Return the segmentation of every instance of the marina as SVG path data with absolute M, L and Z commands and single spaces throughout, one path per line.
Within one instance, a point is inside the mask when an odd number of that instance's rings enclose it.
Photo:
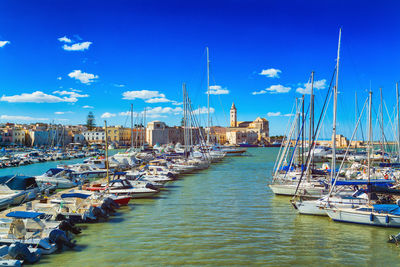
M 64 266 L 108 266 L 117 262 L 120 266 L 139 265 L 156 265 L 159 260 L 168 265 L 252 265 L 284 266 L 293 264 L 304 266 L 317 261 L 323 262 L 322 266 L 337 265 L 351 265 L 355 260 L 360 265 L 375 265 L 381 263 L 394 266 L 398 260 L 398 248 L 386 242 L 388 236 L 398 233 L 395 229 L 368 227 L 334 222 L 327 217 L 298 215 L 289 202 L 290 198 L 282 196 L 275 196 L 266 186 L 266 177 L 269 177 L 279 148 L 250 148 L 245 156 L 228 158 L 204 171 L 187 175 L 183 178 L 175 181 L 153 199 L 140 199 L 132 201 L 132 205 L 121 208 L 117 214 L 104 223 L 90 224 L 83 228 L 83 234 L 76 236 L 77 246 L 74 250 L 43 257 L 36 266 L 53 266 L 62 261 Z M 20 167 L 37 175 L 50 166 L 48 162 Z

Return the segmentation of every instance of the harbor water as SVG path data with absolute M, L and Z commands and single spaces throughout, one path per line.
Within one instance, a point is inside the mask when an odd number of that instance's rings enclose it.
M 76 238 L 78 246 L 76 250 L 43 257 L 37 266 L 169 266 L 173 265 L 224 266 L 249 266 L 253 265 L 276 266 L 400 266 L 400 248 L 386 242 L 389 234 L 397 234 L 400 230 L 332 222 L 328 217 L 298 215 L 289 202 L 290 198 L 275 196 L 267 186 L 271 178 L 271 171 L 279 148 L 249 148 L 246 156 L 226 158 L 223 162 L 214 164 L 209 169 L 193 174 L 182 176 L 182 178 L 169 184 L 157 198 L 131 201 L 129 206 L 121 208 L 115 216 L 105 223 L 83 225 L 84 232 Z M 31 175 L 41 174 L 51 167 L 55 166 L 57 162 L 47 162 L 17 168 L 0 170 L 1 175 L 16 173 Z M 72 162 L 82 162 L 81 158 Z

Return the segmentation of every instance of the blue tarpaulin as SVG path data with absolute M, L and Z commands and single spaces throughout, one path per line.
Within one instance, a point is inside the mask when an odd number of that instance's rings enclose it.
M 337 186 L 344 186 L 349 185 L 347 186 L 356 185 L 366 185 L 368 184 L 368 180 L 338 180 L 336 183 Z M 370 184 L 374 185 L 387 186 L 387 187 L 392 186 L 395 182 L 394 180 L 378 179 L 372 179 L 371 181 L 370 179 Z M 333 179 L 332 181 L 332 185 L 334 183 L 335 179 Z
M 382 213 L 387 213 L 395 215 L 400 215 L 400 208 L 398 205 L 394 204 L 377 204 L 372 206 L 375 212 Z
M 5 215 L 8 217 L 17 218 L 26 219 L 24 218 L 32 219 L 42 215 L 44 215 L 44 213 L 33 212 L 21 211 L 14 211 L 7 214 Z
M 77 193 L 64 193 L 66 194 L 62 194 L 61 197 L 62 198 L 80 198 L 85 199 L 89 197 L 90 196 L 89 194 Z

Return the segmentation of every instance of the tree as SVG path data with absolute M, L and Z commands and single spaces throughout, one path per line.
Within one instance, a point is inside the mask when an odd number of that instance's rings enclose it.
M 185 122 L 184 118 L 183 116 L 180 123 L 182 127 L 184 126 Z
M 96 126 L 94 114 L 91 112 L 89 112 L 87 116 L 87 120 L 86 127 L 89 129 L 87 130 L 91 130 Z

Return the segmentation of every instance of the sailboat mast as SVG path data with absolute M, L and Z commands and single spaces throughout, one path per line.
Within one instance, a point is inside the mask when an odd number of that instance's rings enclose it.
M 305 135 L 305 118 L 304 101 L 304 95 L 302 95 L 302 120 L 301 118 L 302 126 L 302 132 L 301 149 L 301 168 L 303 168 L 304 162 L 304 153 L 305 145 L 304 147 Z
M 187 149 L 187 135 L 186 118 L 186 86 L 184 82 L 182 86 L 183 98 L 183 112 L 184 118 L 183 118 L 184 136 L 184 156 L 186 159 Z
M 333 112 L 333 123 L 332 144 L 332 161 L 331 176 L 331 180 L 333 180 L 335 176 L 336 168 L 336 129 L 337 109 L 337 98 L 338 84 L 339 70 L 340 54 L 341 34 L 341 29 L 340 27 L 339 33 L 339 37 L 337 55 L 336 76 L 336 81 L 334 89 L 334 93 Z
M 368 118 L 369 124 L 368 122 L 369 127 L 368 132 L 368 171 L 368 194 L 369 205 L 370 203 L 370 194 L 371 196 L 370 187 L 370 168 L 371 162 L 370 158 L 372 142 L 372 91 L 370 91 L 369 94 L 369 113 Z
M 358 110 L 357 91 L 355 91 L 355 124 L 357 123 L 358 119 Z M 357 132 L 356 134 L 356 141 L 357 139 Z M 355 146 L 356 148 L 356 145 Z
M 208 129 L 207 134 L 207 142 L 209 145 L 210 139 L 210 66 L 209 53 L 209 49 L 208 47 L 206 48 L 207 52 L 207 100 L 208 120 L 207 125 Z
M 134 136 L 133 123 L 133 104 L 131 104 L 131 113 L 130 111 L 131 119 L 131 148 L 135 147 L 134 146 L 134 141 L 133 134 Z
M 310 114 L 309 133 L 309 148 L 310 152 L 312 150 L 313 142 L 314 124 L 314 98 L 313 89 L 314 75 L 314 71 L 312 71 L 311 76 L 311 82 L 310 101 Z M 310 169 L 309 167 L 309 171 L 308 180 L 311 173 L 312 163 Z M 312 161 L 312 156 L 311 159 Z
M 108 187 L 110 180 L 109 175 L 109 171 L 108 154 L 108 138 L 107 123 L 105 119 L 104 123 L 105 127 L 105 161 L 107 173 L 107 187 Z
M 399 94 L 398 83 L 396 83 L 396 93 L 397 109 L 397 125 L 398 145 L 398 161 L 400 161 L 400 115 L 399 117 L 400 113 L 399 107 L 400 109 L 399 102 Z
M 380 116 L 381 134 L 381 146 L 383 155 L 382 158 L 382 163 L 384 160 L 385 149 L 384 138 L 384 133 L 383 116 L 383 101 L 382 88 L 380 88 L 380 99 L 381 105 Z

